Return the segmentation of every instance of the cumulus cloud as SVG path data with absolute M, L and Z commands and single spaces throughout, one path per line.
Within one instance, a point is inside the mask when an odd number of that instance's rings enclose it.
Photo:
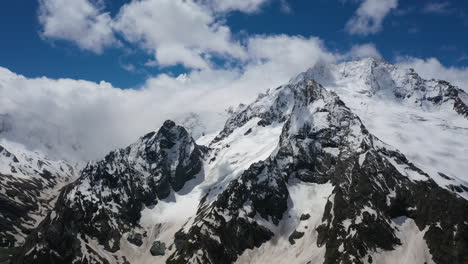
M 201 69 L 211 67 L 210 62 L 212 57 L 243 59 L 245 55 L 244 51 L 238 42 L 233 39 L 230 29 L 224 23 L 223 14 L 232 11 L 238 11 L 250 13 L 258 11 L 268 0 L 225 0 L 221 1 L 215 0 L 196 1 L 192 0 L 134 0 L 122 6 L 117 15 L 112 18 L 104 9 L 104 2 L 96 0 L 40 0 L 39 21 L 42 27 L 40 34 L 45 38 L 72 41 L 85 50 L 101 53 L 105 47 L 115 44 L 118 35 L 130 43 L 136 45 L 154 56 L 149 65 L 165 67 L 180 64 L 190 68 Z
M 133 43 L 154 54 L 155 58 L 154 64 L 165 66 L 180 64 L 192 68 L 209 68 L 209 55 L 213 54 L 238 58 L 242 58 L 244 55 L 242 47 L 232 39 L 230 29 L 217 21 L 211 11 L 190 0 L 148 0 L 146 1 L 133 1 L 123 6 L 114 21 L 114 29 L 122 35 L 126 40 Z
M 347 59 L 359 59 L 367 57 L 375 57 L 379 58 L 382 57 L 380 53 L 377 49 L 375 45 L 376 44 L 370 43 L 365 43 L 367 44 L 353 45 L 351 49 L 348 53 L 345 54 L 344 58 Z
M 398 64 L 407 68 L 413 68 L 419 74 L 424 78 L 428 79 L 435 78 L 445 80 L 450 82 L 453 84 L 458 86 L 468 92 L 468 67 L 448 67 L 443 65 L 438 59 L 434 58 L 423 59 L 419 58 L 411 57 L 398 57 L 397 60 Z
M 145 133 L 157 129 L 165 119 L 181 119 L 192 111 L 198 113 L 210 132 L 219 129 L 223 125 L 225 109 L 243 102 L 248 104 L 258 93 L 270 88 L 275 88 L 319 61 L 334 61 L 338 57 L 326 49 L 320 39 L 313 37 L 278 35 L 244 35 L 237 41 L 224 21 L 225 14 L 234 11 L 251 13 L 259 11 L 270 0 L 159 0 L 131 1 L 121 7 L 117 14 L 112 18 L 102 11 L 105 2 L 97 0 L 78 0 L 72 4 L 78 9 L 77 14 L 67 14 L 74 10 L 66 7 L 64 1 L 52 0 L 41 0 L 40 20 L 44 29 L 42 34 L 50 38 L 60 38 L 76 42 L 82 48 L 99 52 L 118 36 L 125 45 L 131 44 L 146 51 L 152 56 L 145 65 L 161 67 L 181 64 L 190 69 L 184 74 L 177 76 L 161 74 L 148 78 L 144 86 L 135 90 L 122 90 L 104 82 L 96 83 L 79 80 L 61 79 L 57 80 L 45 78 L 29 79 L 1 68 L 0 89 L 3 96 L 0 100 L 0 115 L 9 122 L 10 132 L 2 135 L 27 144 L 32 148 L 49 147 L 48 153 L 62 155 L 66 152 L 67 158 L 80 160 L 99 157 L 114 148 L 124 146 Z M 85 34 L 93 27 L 101 28 L 101 42 L 93 43 L 87 39 L 100 40 L 91 29 L 91 37 Z M 227 63 L 223 65 L 212 65 L 212 57 L 220 58 Z M 72 16 L 73 25 L 68 24 L 58 25 L 58 21 L 67 21 L 66 16 Z M 128 70 L 136 70 L 134 66 L 122 64 Z
M 30 79 L 0 67 L 0 119 L 7 122 L 8 132 L 2 132 L 2 136 L 25 144 L 32 149 L 37 148 L 45 149 L 48 153 L 74 160 L 94 159 L 117 147 L 122 147 L 134 141 L 147 132 L 156 130 L 165 119 L 181 119 L 190 112 L 198 113 L 210 132 L 221 128 L 225 120 L 224 110 L 230 106 L 234 106 L 242 102 L 247 103 L 253 100 L 258 93 L 285 83 L 293 76 L 320 61 L 333 61 L 336 57 L 324 48 L 322 42 L 317 38 L 309 38 L 281 35 L 274 36 L 251 36 L 245 46 L 245 52 L 250 59 L 244 62 L 241 67 L 218 69 L 210 69 L 194 70 L 176 77 L 164 74 L 149 78 L 142 88 L 125 90 L 117 88 L 106 82 L 96 83 L 81 80 L 40 78 Z
M 398 0 L 363 0 L 356 12 L 351 19 L 347 22 L 346 29 L 350 34 L 355 34 L 364 35 L 373 34 L 379 32 L 382 28 L 382 24 L 385 17 L 389 14 L 391 10 L 397 8 L 398 4 Z
M 87 155 L 94 156 L 97 148 L 114 144 L 118 137 L 122 137 L 126 131 L 119 133 L 109 133 L 113 131 L 119 131 L 118 122 L 115 122 L 119 115 L 125 116 L 125 106 L 124 102 L 127 94 L 133 93 L 133 91 L 114 90 L 110 84 L 103 82 L 98 84 L 85 81 L 65 79 L 55 80 L 45 78 L 29 79 L 11 72 L 0 67 L 0 113 L 6 128 L 1 136 L 24 144 L 33 149 L 41 149 L 46 151 L 50 154 L 58 154 L 62 157 L 73 158 L 83 158 Z M 105 136 L 97 131 L 108 131 L 109 135 Z M 112 106 L 113 104 L 122 105 L 122 108 Z
M 94 4 L 87 0 L 40 0 L 38 17 L 41 24 L 42 28 L 40 33 L 42 37 L 49 39 L 57 39 L 71 41 L 77 44 L 82 49 L 89 50 L 100 54 L 105 47 L 117 43 L 111 26 L 112 20 L 108 13 L 102 12 L 97 2 Z
M 201 3 L 208 6 L 216 12 L 222 12 L 239 11 L 247 13 L 251 13 L 259 11 L 261 7 L 271 0 L 202 0 Z
M 41 148 L 50 154 L 74 160 L 83 160 L 99 158 L 110 150 L 127 145 L 147 132 L 156 130 L 165 119 L 180 120 L 191 112 L 198 113 L 209 132 L 219 130 L 225 121 L 224 110 L 230 106 L 252 101 L 258 93 L 285 83 L 292 77 L 319 62 L 331 62 L 347 59 L 356 59 L 369 56 L 381 57 L 373 43 L 352 46 L 349 52 L 338 54 L 328 51 L 319 38 L 282 35 L 265 35 L 243 36 L 242 40 L 236 40 L 219 15 L 230 11 L 255 12 L 269 1 L 264 0 L 227 1 L 163 0 L 132 1 L 123 6 L 114 18 L 102 11 L 104 2 L 85 0 L 41 0 L 39 17 L 43 27 L 43 37 L 75 41 L 81 48 L 101 52 L 103 48 L 116 42 L 115 36 L 148 52 L 154 57 L 146 64 L 154 66 L 165 66 L 180 64 L 192 69 L 179 76 L 161 74 L 150 77 L 140 89 L 123 90 L 104 82 L 97 83 L 80 80 L 39 78 L 30 79 L 0 67 L 0 120 L 2 136 L 25 144 L 32 149 Z M 350 23 L 361 29 L 354 32 L 372 32 L 380 29 L 383 18 L 398 4 L 396 0 L 365 0 Z M 412 67 L 425 76 L 447 79 L 461 86 L 467 83 L 467 70 L 443 67 L 436 59 L 423 60 L 408 58 L 399 62 Z M 235 61 L 220 67 L 211 67 L 211 56 L 218 56 L 228 62 Z M 124 65 L 127 70 L 135 70 L 134 65 Z
M 144 89 L 153 90 L 159 94 L 164 94 L 164 102 L 159 107 L 168 110 L 166 116 L 172 116 L 176 113 L 183 115 L 187 111 L 199 113 L 208 127 L 214 130 L 219 128 L 225 120 L 217 121 L 217 116 L 230 106 L 234 106 L 240 103 L 247 103 L 251 101 L 260 93 L 270 88 L 274 88 L 285 83 L 293 76 L 298 74 L 319 61 L 335 61 L 335 56 L 324 48 L 320 39 L 312 37 L 308 38 L 282 35 L 273 36 L 252 36 L 246 45 L 246 51 L 250 59 L 241 67 L 221 69 L 208 69 L 187 73 L 174 78 L 164 74 L 148 79 Z M 185 109 L 181 110 L 179 105 L 183 105 Z

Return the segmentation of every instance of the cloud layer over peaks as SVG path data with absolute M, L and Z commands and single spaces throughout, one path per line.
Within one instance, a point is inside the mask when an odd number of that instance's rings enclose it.
M 397 60 L 398 64 L 404 67 L 408 68 L 412 68 L 416 70 L 423 78 L 428 79 L 434 78 L 448 81 L 455 85 L 456 85 L 468 92 L 468 68 L 464 67 L 448 67 L 443 65 L 438 59 L 434 58 L 430 58 L 424 59 L 412 57 L 398 57 Z
M 99 158 L 112 149 L 126 146 L 147 132 L 157 130 L 165 119 L 181 120 L 192 112 L 198 113 L 209 133 L 221 128 L 225 120 L 225 109 L 240 103 L 249 103 L 261 92 L 283 84 L 296 75 L 319 62 L 333 62 L 370 56 L 381 57 L 374 43 L 356 44 L 348 50 L 330 51 L 321 39 L 313 36 L 301 36 L 280 34 L 254 35 L 243 33 L 236 36 L 225 22 L 228 12 L 256 13 L 273 0 L 133 0 L 124 5 L 112 16 L 105 11 L 105 0 L 40 0 L 39 20 L 42 27 L 40 34 L 45 39 L 71 41 L 82 49 L 100 53 L 107 47 L 140 49 L 149 55 L 147 65 L 162 67 L 177 65 L 185 65 L 185 73 L 178 75 L 161 73 L 147 78 L 141 88 L 124 90 L 105 82 L 96 83 L 81 80 L 40 78 L 27 78 L 0 67 L 0 129 L 2 136 L 23 144 L 32 149 L 41 149 L 52 155 L 73 160 L 85 160 Z M 353 34 L 367 34 L 379 32 L 385 17 L 397 6 L 397 0 L 363 0 L 355 14 L 348 23 L 347 30 Z M 460 84 L 467 84 L 465 69 L 446 68 L 434 59 L 424 60 L 406 57 L 401 63 L 431 77 L 436 76 Z M 128 70 L 135 70 L 135 66 L 128 64 Z
M 250 59 L 241 67 L 222 69 L 207 69 L 196 70 L 174 77 L 165 73 L 149 78 L 144 86 L 139 89 L 121 90 L 106 82 L 96 83 L 80 80 L 39 78 L 31 79 L 11 72 L 4 68 L 0 68 L 0 118 L 9 130 L 2 132 L 2 136 L 23 144 L 32 149 L 41 149 L 52 155 L 73 160 L 97 159 L 115 147 L 124 147 L 146 133 L 158 129 L 165 119 L 181 120 L 191 112 L 199 114 L 208 132 L 220 129 L 225 120 L 225 108 L 252 101 L 258 93 L 285 83 L 292 77 L 320 61 L 334 61 L 337 56 L 323 48 L 322 41 L 313 37 L 307 38 L 282 35 L 272 36 L 251 36 L 245 46 L 245 52 Z

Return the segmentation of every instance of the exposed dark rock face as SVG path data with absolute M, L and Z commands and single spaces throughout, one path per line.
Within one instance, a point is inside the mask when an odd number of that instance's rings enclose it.
M 260 126 L 266 126 L 270 124 L 274 121 L 285 121 L 291 106 L 291 102 L 288 101 L 291 95 L 291 91 L 288 89 L 281 89 L 279 96 L 277 96 L 272 104 L 267 106 L 255 104 L 269 94 L 260 94 L 255 102 L 249 106 L 241 105 L 239 107 L 228 119 L 222 131 L 215 138 L 212 143 L 216 143 L 232 133 L 235 129 L 240 127 L 256 116 L 262 119 L 258 122 Z M 245 134 L 251 133 L 249 131 Z
M 462 90 L 458 88 L 452 86 L 448 86 L 450 87 L 446 93 L 446 95 L 451 97 L 454 101 L 454 110 L 461 115 L 467 118 L 468 120 L 468 94 L 467 94 Z M 463 100 L 461 99 L 462 97 L 467 99 Z
M 310 218 L 310 214 L 302 214 L 300 218 L 300 221 L 304 221 L 309 219 Z
M 292 247 L 311 237 L 317 237 L 315 244 L 324 251 L 323 263 L 363 264 L 376 262 L 378 252 L 393 250 L 402 245 L 398 223 L 399 219 L 411 219 L 423 235 L 433 260 L 439 264 L 468 264 L 468 201 L 457 196 L 456 192 L 464 190 L 465 186 L 451 186 L 448 190 L 441 187 L 397 150 L 387 145 L 369 132 L 360 120 L 335 93 L 328 91 L 315 81 L 303 77 L 259 96 L 255 102 L 234 112 L 212 144 L 223 143 L 225 148 L 234 148 L 222 141 L 251 121 L 258 126 L 244 130 L 238 135 L 251 136 L 258 127 L 267 128 L 273 124 L 282 126 L 278 144 L 270 156 L 252 164 L 220 190 L 207 189 L 195 215 L 174 234 L 173 243 L 167 244 L 160 239 L 152 240 L 150 254 L 156 257 L 168 257 L 166 263 L 176 264 L 195 263 L 233 263 L 248 249 L 255 250 L 278 235 L 274 229 L 286 221 L 296 221 L 304 224 L 298 229 L 291 229 L 284 235 Z M 119 253 L 121 239 L 125 236 L 133 245 L 140 246 L 148 235 L 140 230 L 139 221 L 143 207 L 154 205 L 174 191 L 180 190 L 203 169 L 203 161 L 204 148 L 196 145 L 186 130 L 167 120 L 158 132 L 148 134 L 131 146 L 110 153 L 101 161 L 87 165 L 78 181 L 63 190 L 53 211 L 29 237 L 16 263 L 110 263 L 100 252 L 96 252 L 87 242 L 92 239 L 110 253 Z M 410 70 L 409 77 L 401 81 L 403 86 L 391 91 L 390 96 L 420 104 L 440 105 L 446 102 L 454 102 L 455 110 L 462 115 L 466 111 L 462 91 L 442 82 L 423 80 Z M 326 195 L 326 204 L 317 225 L 313 226 L 308 221 L 318 216 L 304 213 L 291 220 L 287 214 L 293 194 L 291 181 L 320 186 L 332 186 L 333 190 Z M 389 72 L 373 60 L 366 82 L 371 88 L 363 92 L 370 96 L 382 90 L 392 79 Z M 127 259 L 117 254 L 111 255 L 117 258 L 112 263 L 128 263 Z M 319 67 L 320 71 L 332 82 L 332 75 L 326 74 L 326 67 Z M 443 179 L 451 178 L 441 173 Z
M 468 202 L 435 184 L 427 175 L 412 164 L 400 153 L 390 149 L 367 131 L 358 118 L 333 94 L 326 91 L 315 82 L 298 83 L 295 92 L 295 105 L 283 128 L 278 153 L 265 161 L 254 164 L 229 186 L 213 203 L 202 206 L 192 227 L 187 233 L 179 231 L 177 249 L 167 263 L 233 263 L 245 249 L 259 246 L 274 235 L 256 220 L 258 216 L 275 224 L 282 220 L 287 207 L 288 193 L 288 179 L 293 177 L 306 182 L 323 183 L 330 182 L 335 186 L 324 212 L 322 225 L 318 227 L 318 246 L 326 246 L 325 263 L 364 263 L 371 258 L 369 254 L 378 250 L 392 250 L 401 244 L 392 221 L 396 217 L 404 216 L 414 219 L 420 230 L 430 227 L 424 235 L 436 263 L 466 263 L 468 255 L 462 249 L 467 245 L 468 211 Z M 303 236 L 303 232 L 294 232 L 290 237 L 291 244 Z M 337 148 L 338 154 L 334 155 L 323 150 L 327 148 Z M 444 211 L 441 204 L 446 204 L 454 210 Z M 446 212 L 455 212 L 453 216 L 447 217 Z
M 273 233 L 263 226 L 249 220 L 254 217 L 257 213 L 276 222 L 280 220 L 287 207 L 287 190 L 283 176 L 277 171 L 269 171 L 270 164 L 261 162 L 254 165 L 237 180 L 231 183 L 226 191 L 210 206 L 201 206 L 196 219 L 188 234 L 181 231 L 177 234 L 176 240 L 177 253 L 169 258 L 168 263 L 185 263 L 198 260 L 202 263 L 230 263 L 236 260 L 238 255 L 246 249 L 252 249 L 259 246 L 272 237 Z M 256 176 L 263 172 L 266 180 L 258 183 Z M 199 256 L 193 254 L 201 249 L 205 254 Z M 249 206 L 244 210 L 244 205 Z
M 120 248 L 120 241 L 124 233 L 131 232 L 138 228 L 138 222 L 143 206 L 155 205 L 159 199 L 167 197 L 172 190 L 177 191 L 183 187 L 186 181 L 193 179 L 202 168 L 202 152 L 184 128 L 176 125 L 171 121 L 166 121 L 157 133 L 152 132 L 144 136 L 137 142 L 126 148 L 111 152 L 101 161 L 88 164 L 77 181 L 67 187 L 62 191 L 55 209 L 29 238 L 19 258 L 17 263 L 69 263 L 82 259 L 84 242 L 93 238 L 109 252 L 117 252 Z M 101 255 L 90 248 L 83 263 L 107 263 Z M 131 238 L 138 246 L 142 238 L 135 236 Z
M 301 238 L 305 235 L 303 234 L 305 233 L 301 232 L 295 230 L 289 237 L 289 241 L 293 246 L 296 242 L 294 241 Z
M 340 160 L 338 165 L 343 168 L 341 173 L 350 175 L 349 180 L 342 177 L 334 177 L 335 187 L 333 200 L 329 200 L 324 217 L 325 223 L 318 228 L 319 234 L 319 244 L 325 244 L 327 248 L 325 263 L 366 263 L 362 260 L 369 253 L 378 249 L 391 250 L 400 245 L 400 241 L 395 235 L 392 219 L 403 216 L 414 219 L 420 230 L 429 229 L 425 234 L 425 238 L 436 263 L 463 263 L 467 262 L 467 256 L 459 248 L 466 246 L 468 242 L 468 237 L 466 233 L 468 206 L 467 201 L 440 187 L 431 180 L 421 181 L 411 181 L 393 166 L 387 159 L 393 159 L 400 165 L 404 165 L 417 172 L 418 170 L 411 166 L 402 155 L 382 148 L 376 154 L 368 150 L 364 162 L 359 166 L 351 161 L 344 164 Z M 443 203 L 456 208 L 444 212 L 441 208 Z M 338 251 L 339 245 L 343 245 L 344 250 Z M 463 227 L 455 232 L 454 226 Z M 449 251 L 441 250 L 453 246 Z M 451 217 L 447 217 L 446 212 L 450 212 Z M 433 228 L 440 224 L 442 228 Z M 443 233 L 449 237 L 442 237 Z
M 159 241 L 155 241 L 152 246 L 150 250 L 150 251 L 153 256 L 161 256 L 165 254 L 166 247 L 165 243 Z
M 127 238 L 128 241 L 133 244 L 137 246 L 141 246 L 143 243 L 143 235 L 138 233 L 131 233 Z
M 20 246 L 23 244 L 25 238 L 34 227 L 38 225 L 52 207 L 61 187 L 66 183 L 74 178 L 74 169 L 69 165 L 62 161 L 52 161 L 41 155 L 26 150 L 16 145 L 6 145 L 5 147 L 0 145 L 0 162 L 2 166 L 0 173 L 0 247 L 5 250 Z
M 19 180 L 10 175 L 4 175 L 0 174 L 2 181 L 9 182 L 8 188 L 4 187 L 5 191 L 5 195 L 0 195 L 0 208 L 1 212 L 0 223 L 0 231 L 1 229 L 0 238 L 0 247 L 7 248 L 15 247 L 17 240 L 13 234 L 18 234 L 15 227 L 19 228 L 23 234 L 27 234 L 31 228 L 27 228 L 27 221 L 33 221 L 30 215 L 30 212 L 39 211 L 40 204 L 37 200 L 38 194 L 37 190 L 43 188 L 43 183 L 39 180 L 33 181 Z M 20 202 L 16 202 L 12 197 L 17 197 Z M 18 226 L 18 221 L 22 221 L 24 224 Z

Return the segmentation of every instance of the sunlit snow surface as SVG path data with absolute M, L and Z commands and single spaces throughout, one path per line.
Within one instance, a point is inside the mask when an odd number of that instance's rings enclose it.
M 357 113 L 370 132 L 382 140 L 405 154 L 410 161 L 427 173 L 442 186 L 454 182 L 442 178 L 437 172 L 441 172 L 461 183 L 468 184 L 468 123 L 466 119 L 449 111 L 431 112 L 409 107 L 398 103 L 384 103 L 380 101 L 370 100 L 366 103 L 359 102 L 359 98 L 342 96 L 343 100 Z
M 409 99 L 399 100 L 394 95 L 395 89 L 402 89 L 404 93 L 412 88 L 406 84 L 409 71 L 385 64 L 380 65 L 378 70 L 369 68 L 372 59 L 337 65 L 328 65 L 333 71 L 313 69 L 307 73 L 312 76 L 298 76 L 292 83 L 302 78 L 312 78 L 338 94 L 348 107 L 359 116 L 369 131 L 390 146 L 404 153 L 408 159 L 430 175 L 440 186 L 468 184 L 468 163 L 466 159 L 468 148 L 468 120 L 455 112 L 451 104 L 434 105 L 425 103 L 416 104 L 413 98 L 423 96 L 415 91 Z M 228 183 L 235 179 L 254 162 L 267 159 L 277 149 L 283 123 L 275 123 L 267 127 L 257 126 L 259 118 L 254 117 L 220 141 L 211 144 L 216 134 L 205 135 L 197 140 L 197 144 L 209 146 L 213 149 L 205 160 L 203 171 L 194 180 L 187 182 L 185 187 L 179 193 L 173 193 L 154 207 L 144 209 L 140 223 L 150 234 L 141 248 L 131 245 L 122 238 L 122 252 L 130 262 L 143 263 L 163 262 L 173 253 L 174 248 L 168 249 L 165 255 L 153 257 L 149 253 L 150 243 L 156 239 L 169 245 L 173 243 L 175 233 L 181 228 L 188 229 L 192 224 L 200 201 L 205 194 L 209 193 L 208 201 L 212 200 L 225 189 Z M 261 218 L 255 220 L 260 224 L 265 226 L 275 234 L 273 238 L 258 248 L 247 250 L 238 258 L 237 263 L 308 263 L 322 263 L 326 248 L 318 248 L 316 243 L 317 235 L 315 229 L 321 222 L 325 204 L 333 189 L 331 184 L 312 184 L 291 180 L 288 185 L 290 195 L 288 210 L 284 213 L 282 221 L 277 226 Z M 395 219 L 394 226 L 400 230 L 397 234 L 403 244 L 392 251 L 383 251 L 371 253 L 372 258 L 379 263 L 411 263 L 421 262 L 433 263 L 425 241 L 423 237 L 425 230 L 419 230 L 412 219 Z M 268 111 L 268 106 L 272 105 L 278 92 L 274 91 L 254 104 L 254 109 L 261 111 Z M 304 236 L 292 245 L 288 239 L 293 230 L 304 232 Z M 424 180 L 423 175 L 406 175 L 413 180 Z M 310 214 L 310 218 L 303 221 L 298 220 L 302 214 Z M 452 180 L 441 177 L 439 172 L 449 176 Z M 426 94 L 437 91 L 425 91 Z M 406 171 L 404 167 L 399 170 Z
M 73 168 L 64 161 L 51 159 L 39 151 L 35 151 L 29 150 L 21 144 L 10 141 L 2 138 L 0 141 L 0 146 L 5 149 L 0 150 L 0 173 L 6 175 L 11 175 L 18 178 L 26 179 L 30 179 L 38 174 L 44 169 L 45 169 L 54 175 L 61 176 L 57 180 L 63 179 L 65 181 L 74 174 Z
M 424 238 L 424 235 L 427 230 L 419 230 L 419 229 L 413 219 L 402 216 L 397 218 L 393 219 L 393 225 L 397 228 L 398 232 L 396 234 L 402 244 L 391 251 L 385 251 L 381 250 L 370 255 L 375 263 L 382 264 L 407 263 L 418 263 L 435 264 L 429 251 L 429 249 Z
M 182 227 L 190 228 L 192 218 L 196 216 L 196 211 L 203 196 L 209 193 L 209 199 L 213 199 L 226 188 L 229 183 L 255 162 L 267 159 L 277 148 L 283 124 L 273 124 L 267 127 L 257 126 L 259 118 L 254 118 L 241 127 L 237 129 L 227 137 L 211 146 L 213 150 L 205 160 L 204 169 L 196 178 L 186 183 L 183 189 L 176 193 L 172 192 L 169 197 L 160 201 L 154 208 L 145 208 L 142 212 L 140 223 L 145 230 L 149 231 L 149 235 L 142 247 L 137 247 L 122 239 L 122 252 L 131 263 L 163 263 L 172 253 L 175 248 L 167 249 L 165 256 L 152 256 L 149 251 L 152 241 L 157 240 L 165 242 L 168 247 L 174 240 L 174 234 Z M 198 144 L 208 144 L 215 136 L 207 135 L 197 140 Z M 154 226 L 161 224 L 160 229 Z
M 325 247 L 319 248 L 316 243 L 318 235 L 316 229 L 322 222 L 322 218 L 327 200 L 332 193 L 333 187 L 330 183 L 324 184 L 305 183 L 293 178 L 288 184 L 290 196 L 288 203 L 288 209 L 283 215 L 283 220 L 277 226 L 267 221 L 261 221 L 259 222 L 274 232 L 275 236 L 271 240 L 252 250 L 248 249 L 239 257 L 236 263 L 240 264 L 251 263 L 309 263 L 322 263 L 325 255 Z M 295 230 L 304 233 L 303 237 L 299 239 L 292 245 L 288 238 Z M 311 218 L 301 221 L 300 217 L 305 214 L 309 214 Z
M 357 61 L 349 62 L 336 65 L 318 65 L 290 81 L 295 82 L 303 78 L 315 79 L 329 90 L 336 92 L 349 108 L 360 117 L 367 129 L 381 140 L 403 153 L 413 163 L 428 174 L 440 185 L 445 187 L 450 184 L 468 186 L 468 119 L 454 111 L 452 102 L 446 102 L 439 105 L 428 102 L 416 102 L 417 99 L 436 95 L 440 93 L 437 81 L 427 81 L 425 91 L 415 90 L 411 71 L 384 62 L 377 59 L 370 58 Z M 410 95 L 406 98 L 397 98 L 394 93 L 396 91 Z M 452 181 L 440 176 L 439 172 L 449 176 Z M 468 200 L 468 192 L 459 194 Z M 466 101 L 466 94 L 461 94 L 462 101 Z

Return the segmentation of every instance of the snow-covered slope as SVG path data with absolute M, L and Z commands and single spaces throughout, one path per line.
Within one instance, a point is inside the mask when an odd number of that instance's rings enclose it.
M 242 108 L 226 124 L 225 128 L 211 144 L 217 144 L 256 118 L 256 127 L 269 127 L 280 121 L 283 127 L 277 149 L 266 159 L 253 164 L 231 183 L 214 199 L 204 199 L 198 209 L 197 216 L 175 235 L 174 245 L 178 249 L 168 258 L 168 263 L 265 263 L 281 260 L 293 263 L 368 263 L 394 249 L 406 252 L 410 244 L 404 242 L 423 237 L 416 261 L 433 260 L 437 263 L 462 263 L 467 260 L 461 249 L 467 242 L 466 231 L 452 230 L 453 224 L 466 230 L 468 202 L 437 186 L 428 175 L 416 167 L 401 154 L 369 133 L 357 116 L 350 111 L 337 96 L 329 92 L 313 81 L 303 80 L 282 87 L 259 98 L 254 104 Z M 407 227 L 413 231 L 402 236 L 398 220 L 402 217 L 414 219 L 416 227 Z M 446 245 L 443 239 L 454 245 L 457 250 L 447 252 L 442 245 Z M 449 221 L 444 214 L 448 211 L 458 211 Z M 314 201 L 304 202 L 308 198 Z
M 207 132 L 207 128 L 203 122 L 202 122 L 201 118 L 198 114 L 191 112 L 185 116 L 176 121 L 176 123 L 178 123 L 186 129 L 195 140 L 199 139 L 201 137 L 205 136 L 206 132 Z
M 338 65 L 328 64 L 320 64 L 292 79 L 291 83 L 297 82 L 301 80 L 314 79 L 330 90 L 335 91 L 351 110 L 358 115 L 369 130 L 382 140 L 405 154 L 409 159 L 426 172 L 439 184 L 468 198 L 468 133 L 468 95 L 461 89 L 441 80 L 423 80 L 413 69 L 405 69 L 388 63 L 380 59 L 368 58 L 357 61 L 347 62 Z
M 148 134 L 127 148 L 111 152 L 103 160 L 87 165 L 78 181 L 63 190 L 54 210 L 30 236 L 17 259 L 17 263 L 262 263 L 272 262 L 309 263 L 393 263 L 412 259 L 417 263 L 466 263 L 468 259 L 465 248 L 468 244 L 468 201 L 437 185 L 431 176 L 394 148 L 375 136 L 362 120 L 335 94 L 309 78 L 298 78 L 288 84 L 262 94 L 251 105 L 241 105 L 227 121 L 221 132 L 215 136 L 205 135 L 196 142 L 207 142 L 205 146 L 198 145 L 184 128 L 167 121 L 159 131 Z
M 37 226 L 52 208 L 56 197 L 63 186 L 76 178 L 76 169 L 72 166 L 64 161 L 51 160 L 40 152 L 27 150 L 23 145 L 11 142 L 4 139 L 0 139 L 0 248 L 7 248 L 21 246 L 30 230 Z

